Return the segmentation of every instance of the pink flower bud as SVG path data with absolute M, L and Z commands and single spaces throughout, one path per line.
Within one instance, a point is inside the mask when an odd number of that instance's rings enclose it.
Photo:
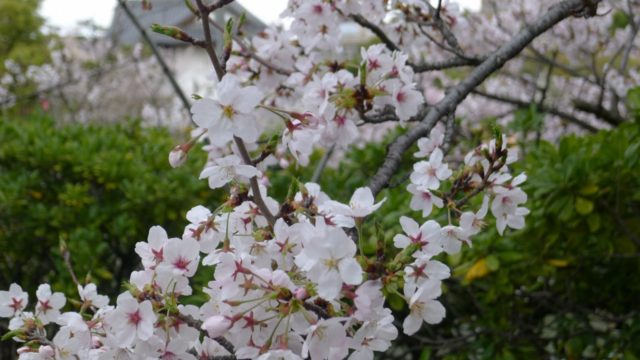
M 208 318 L 202 325 L 202 329 L 208 332 L 209 337 L 214 338 L 222 336 L 230 329 L 233 324 L 231 320 L 226 317 L 220 315 L 216 315 Z
M 43 346 L 42 345 L 39 349 L 39 355 L 40 355 L 46 358 L 52 358 L 55 356 L 55 352 L 53 348 L 51 346 L 47 345 Z
M 309 295 L 306 289 L 304 288 L 297 288 L 294 292 L 294 294 L 295 298 L 302 301 L 306 300 L 309 296 Z
M 170 152 L 169 157 L 169 162 L 171 166 L 171 167 L 176 168 L 183 165 L 187 158 L 188 154 L 189 153 L 185 152 L 182 145 L 178 145 Z

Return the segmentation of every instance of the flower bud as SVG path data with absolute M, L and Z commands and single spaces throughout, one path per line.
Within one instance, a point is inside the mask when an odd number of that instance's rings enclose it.
M 226 317 L 220 315 L 216 315 L 208 318 L 202 325 L 202 329 L 207 331 L 209 337 L 214 338 L 222 336 L 230 329 L 233 324 L 231 320 Z
M 188 154 L 188 153 L 184 150 L 182 145 L 178 145 L 170 152 L 169 157 L 169 162 L 172 168 L 176 168 L 182 166 L 185 162 L 187 158 Z
M 294 290 L 294 295 L 296 299 L 303 301 L 309 298 L 309 294 L 305 288 L 298 288 Z
M 50 346 L 49 345 L 45 345 L 40 347 L 38 352 L 39 354 L 40 355 L 46 358 L 54 358 L 55 354 L 55 353 L 54 349 Z

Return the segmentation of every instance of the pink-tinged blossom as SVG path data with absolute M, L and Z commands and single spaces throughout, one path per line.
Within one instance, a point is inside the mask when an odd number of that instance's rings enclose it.
M 508 189 L 503 187 L 496 187 L 494 191 L 496 195 L 491 205 L 491 210 L 496 219 L 496 225 L 499 233 L 502 234 L 507 226 L 514 229 L 520 229 L 524 227 L 524 216 L 528 214 L 529 210 L 526 208 L 518 206 L 526 202 L 527 198 L 526 193 L 519 188 Z
M 199 261 L 200 246 L 195 239 L 189 239 L 183 240 L 176 238 L 168 240 L 164 253 L 164 261 L 159 265 L 164 269 L 170 270 L 175 275 L 181 275 L 189 277 L 193 276 L 197 269 Z
M 365 49 L 363 46 L 361 49 L 361 57 L 366 64 L 367 70 L 367 77 L 369 85 L 379 81 L 382 76 L 390 72 L 393 66 L 393 60 L 386 47 L 384 44 L 375 44 Z
M 87 306 L 94 307 L 99 309 L 107 307 L 109 302 L 109 298 L 107 296 L 98 294 L 96 284 L 90 283 L 84 286 L 78 285 L 78 290 L 80 298 Z
M 482 205 L 480 209 L 475 213 L 468 211 L 461 214 L 460 221 L 460 226 L 468 238 L 479 233 L 484 225 L 483 219 L 486 217 L 488 209 L 489 203 L 489 196 L 484 196 Z
M 260 134 L 256 120 L 253 114 L 255 108 L 260 102 L 263 96 L 262 92 L 255 86 L 242 87 L 239 78 L 233 74 L 228 74 L 218 83 L 213 99 L 201 99 L 195 102 L 191 110 L 194 122 L 200 127 L 208 129 L 208 136 L 213 145 L 223 145 L 232 140 L 233 136 L 237 136 L 250 143 L 255 142 Z
M 335 73 L 328 73 L 321 77 L 316 77 L 306 85 L 302 101 L 304 108 L 311 112 L 320 116 L 326 115 L 331 117 L 334 113 L 324 114 L 329 104 L 329 97 L 335 90 L 338 83 L 338 79 Z
M 157 317 L 153 310 L 151 302 L 148 299 L 140 303 L 127 292 L 118 296 L 116 309 L 107 315 L 107 322 L 111 329 L 111 333 L 119 342 L 121 347 L 126 347 L 132 344 L 137 340 L 146 341 L 153 335 L 154 327 Z
M 442 162 L 443 158 L 443 153 L 438 147 L 431 154 L 428 161 L 421 161 L 413 165 L 414 171 L 410 177 L 411 182 L 417 185 L 421 185 L 427 189 L 434 190 L 438 189 L 441 181 L 448 179 L 452 174 L 452 173 L 447 164 Z
M 64 294 L 59 292 L 53 293 L 51 291 L 50 284 L 42 284 L 37 288 L 36 294 L 38 301 L 36 305 L 36 316 L 45 324 L 56 321 L 60 313 L 60 309 L 65 305 L 66 301 Z
M 192 238 L 198 241 L 200 245 L 200 251 L 208 254 L 215 250 L 224 237 L 226 235 L 220 231 L 220 221 L 217 217 L 213 218 L 210 210 L 203 206 L 198 205 L 187 212 L 186 217 L 190 224 L 185 227 L 182 238 L 185 240 Z
M 253 166 L 244 164 L 242 160 L 235 155 L 231 155 L 215 160 L 215 165 L 207 167 L 201 172 L 200 179 L 208 178 L 209 188 L 214 189 L 219 188 L 234 180 L 242 180 L 246 182 L 251 178 L 260 174 L 260 172 Z
M 308 329 L 308 333 L 305 341 L 303 345 L 302 353 L 303 357 L 309 356 L 313 359 L 344 359 L 348 354 L 348 347 L 347 338 L 344 326 L 340 323 L 341 318 L 331 318 L 326 320 L 322 319 Z
M 452 225 L 449 225 L 442 227 L 441 231 L 443 244 L 443 248 L 446 253 L 451 255 L 460 252 L 463 242 L 470 244 L 469 237 L 466 233 L 461 227 Z
M 88 358 L 88 349 L 92 346 L 91 339 L 91 334 L 87 331 L 83 331 L 81 332 L 75 331 L 69 327 L 63 326 L 57 332 L 53 339 L 53 344 L 55 345 L 56 355 L 56 359 L 70 360 L 80 358 Z
M 429 137 L 420 138 L 417 142 L 417 144 L 419 151 L 413 154 L 416 158 L 424 158 L 429 157 L 432 152 L 437 148 L 443 145 L 444 141 L 445 133 L 445 127 L 442 122 L 438 122 L 430 132 Z
M 418 288 L 428 281 L 438 280 L 439 281 L 446 279 L 450 277 L 450 270 L 448 266 L 437 260 L 432 260 L 430 256 L 421 256 L 412 263 L 405 267 L 404 271 L 405 273 L 404 277 L 405 281 L 405 292 L 409 295 L 413 295 Z
M 320 140 L 321 134 L 321 130 L 316 127 L 303 124 L 300 120 L 295 119 L 291 121 L 288 127 L 284 129 L 282 136 L 282 144 L 284 148 L 288 149 L 293 156 L 300 165 L 305 166 L 309 165 L 309 157 L 313 150 L 314 145 Z
M 390 81 L 391 83 L 388 89 L 389 95 L 385 96 L 381 99 L 381 104 L 386 105 L 391 105 L 395 108 L 395 112 L 401 122 L 407 121 L 413 116 L 417 114 L 420 106 L 423 103 L 424 99 L 422 95 L 419 91 L 415 90 L 415 86 L 412 84 L 403 84 L 398 81 Z
M 395 51 L 393 54 L 393 62 L 391 71 L 389 76 L 400 79 L 406 85 L 408 90 L 415 91 L 421 99 L 420 102 L 424 101 L 421 93 L 412 89 L 416 86 L 414 86 L 413 81 L 414 74 L 413 69 L 409 66 L 407 66 L 408 55 L 401 52 Z
M 66 327 L 70 328 L 74 332 L 88 332 L 89 328 L 87 324 L 83 318 L 79 313 L 71 312 L 66 312 L 61 314 L 56 321 L 57 324 Z
M 423 321 L 429 324 L 436 324 L 442 321 L 445 316 L 446 311 L 442 304 L 435 299 L 441 295 L 441 285 L 440 281 L 427 281 L 412 295 L 409 301 L 409 307 L 410 313 L 405 319 L 403 323 L 403 330 L 406 335 L 414 335 L 420 328 Z
M 408 184 L 407 189 L 412 195 L 409 206 L 413 210 L 422 211 L 422 216 L 426 217 L 430 215 L 434 206 L 441 209 L 444 205 L 443 200 L 431 192 L 424 186 L 419 186 L 415 184 Z
M 405 234 L 397 234 L 394 238 L 394 245 L 398 248 L 403 249 L 412 244 L 416 244 L 420 245 L 419 249 L 422 253 L 435 255 L 441 251 L 442 247 L 440 230 L 440 226 L 435 220 L 429 220 L 420 226 L 416 221 L 403 215 L 400 219 L 401 226 Z
M 389 349 L 392 340 L 397 339 L 398 331 L 393 324 L 394 318 L 389 309 L 380 309 L 378 315 L 378 319 L 371 321 L 365 322 L 349 340 L 351 345 L 349 346 L 355 350 L 350 356 L 348 360 L 370 360 L 374 359 L 374 352 L 383 352 Z
M 328 300 L 337 299 L 343 283 L 351 285 L 361 284 L 363 277 L 362 269 L 354 257 L 356 253 L 356 247 L 354 243 L 341 228 L 334 227 L 325 225 L 321 218 L 317 218 L 315 227 L 309 224 L 309 233 L 303 241 L 303 251 L 295 257 L 295 262 L 302 270 L 307 272 L 308 278 L 317 284 L 318 295 Z
M 165 230 L 160 226 L 154 226 L 150 228 L 148 235 L 147 242 L 138 242 L 135 247 L 135 251 L 140 257 L 144 267 L 152 269 L 158 264 L 163 261 L 163 256 L 164 248 L 168 240 L 168 236 Z
M 0 291 L 0 317 L 13 317 L 21 313 L 26 307 L 28 303 L 28 294 L 22 290 L 22 288 L 13 282 L 10 286 L 8 291 Z

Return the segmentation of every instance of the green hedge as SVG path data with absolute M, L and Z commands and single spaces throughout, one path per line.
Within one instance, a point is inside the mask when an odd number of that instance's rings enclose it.
M 149 227 L 158 224 L 163 225 L 171 236 L 180 236 L 186 222 L 184 215 L 193 205 L 218 203 L 204 181 L 198 181 L 197 175 L 205 159 L 202 151 L 194 151 L 193 157 L 185 167 L 172 170 L 168 164 L 168 153 L 177 142 L 164 130 L 141 127 L 139 123 L 131 122 L 116 126 L 80 125 L 59 126 L 49 119 L 33 117 L 26 119 L 0 119 L 0 249 L 0 288 L 5 289 L 12 282 L 20 283 L 32 293 L 41 282 L 50 282 L 57 290 L 66 289 L 66 293 L 75 293 L 74 286 L 62 260 L 60 249 L 61 242 L 68 244 L 74 269 L 81 281 L 89 274 L 103 293 L 117 294 L 131 270 L 138 266 L 139 260 L 134 251 L 134 243 L 146 240 Z

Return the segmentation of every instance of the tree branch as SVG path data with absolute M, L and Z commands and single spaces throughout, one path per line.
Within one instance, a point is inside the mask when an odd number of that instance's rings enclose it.
M 585 112 L 592 114 L 603 120 L 613 126 L 617 126 L 623 123 L 624 119 L 619 115 L 613 112 L 608 110 L 600 104 L 593 104 L 576 98 L 573 102 L 576 109 Z
M 421 137 L 428 133 L 438 120 L 443 116 L 451 112 L 480 84 L 495 71 L 499 69 L 509 60 L 517 55 L 532 41 L 538 36 L 569 16 L 589 16 L 599 1 L 595 0 L 565 0 L 553 6 L 543 15 L 527 26 L 508 42 L 495 51 L 481 64 L 472 71 L 468 77 L 451 89 L 441 101 L 431 108 L 426 116 L 418 125 L 396 139 L 393 144 L 389 147 L 386 159 L 376 174 L 371 180 L 369 185 L 374 195 L 378 193 L 388 184 L 390 179 L 396 172 L 401 162 L 404 152 Z
M 232 2 L 228 0 L 221 0 L 214 4 L 208 7 L 203 4 L 202 0 L 196 0 L 197 5 L 200 12 L 203 29 L 205 36 L 205 48 L 210 58 L 212 64 L 216 72 L 219 82 L 224 77 L 226 70 L 221 65 L 214 48 L 208 19 L 209 15 L 212 11 Z M 261 213 L 266 219 L 270 226 L 273 227 L 276 221 L 276 219 L 267 206 L 262 196 L 256 175 L 250 179 L 250 185 L 253 195 L 253 200 L 258 207 Z M 234 135 L 233 139 L 245 164 L 253 166 L 253 162 L 242 139 Z
M 287 76 L 291 75 L 292 71 L 283 68 L 269 62 L 255 53 L 255 52 L 242 42 L 242 39 L 236 34 L 232 32 L 232 38 L 240 47 L 243 51 L 242 56 L 246 56 L 254 60 L 260 64 L 273 71 L 279 74 Z M 224 30 L 222 26 L 214 22 L 210 17 L 209 19 L 210 24 L 220 31 L 224 33 Z
M 598 129 L 571 114 L 539 103 L 537 107 L 540 112 L 554 115 L 560 117 L 585 129 L 591 132 L 596 132 Z M 506 96 L 488 93 L 477 89 L 472 91 L 474 94 L 493 100 L 513 105 L 524 108 L 530 106 L 529 102 L 524 101 Z
M 147 44 L 148 44 L 166 76 L 170 82 L 174 90 L 180 99 L 187 114 L 191 117 L 190 107 L 191 108 L 190 103 L 184 92 L 180 86 L 157 48 L 145 30 L 126 4 L 125 0 L 118 0 L 119 5 L 136 28 Z

